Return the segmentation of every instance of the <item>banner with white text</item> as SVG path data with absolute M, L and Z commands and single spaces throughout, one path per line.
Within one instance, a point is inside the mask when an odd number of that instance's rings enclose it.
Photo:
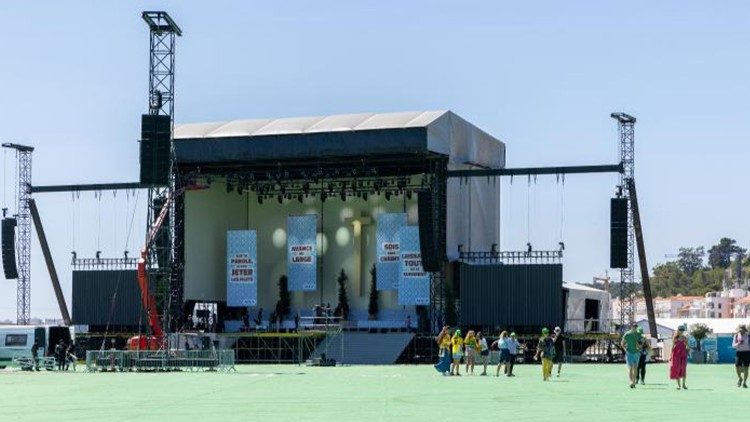
M 239 306 L 248 307 L 257 305 L 257 235 L 255 230 L 229 230 L 227 234 L 227 306 Z
M 400 277 L 399 273 L 400 249 L 398 238 L 398 234 L 401 228 L 406 226 L 407 222 L 407 214 L 403 213 L 385 213 L 377 216 L 376 231 L 377 255 L 376 260 L 377 282 L 377 290 L 384 290 L 397 289 Z
M 317 274 L 317 250 L 316 246 L 317 226 L 317 215 L 290 216 L 287 219 L 287 272 L 289 287 L 289 291 L 314 291 L 316 288 Z
M 428 305 L 430 302 L 430 274 L 423 269 L 420 249 L 419 234 L 419 230 L 417 226 L 404 226 L 399 232 L 398 238 L 400 246 L 400 278 L 398 286 L 398 305 Z

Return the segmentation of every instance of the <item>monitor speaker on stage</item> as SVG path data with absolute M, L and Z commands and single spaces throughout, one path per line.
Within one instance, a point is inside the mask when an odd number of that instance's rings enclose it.
M 628 268 L 628 200 L 625 198 L 612 198 L 611 201 L 610 258 L 610 268 Z
M 15 218 L 3 218 L 1 228 L 1 241 L 2 259 L 5 279 L 17 279 L 18 275 L 16 263 L 15 232 L 17 222 Z
M 171 137 L 171 117 L 167 115 L 142 115 L 142 126 L 140 148 L 140 182 L 144 184 L 158 186 L 168 186 L 169 180 L 171 153 L 170 143 Z
M 418 206 L 419 230 L 420 250 L 423 269 L 428 272 L 436 272 L 441 270 L 441 262 L 440 255 L 436 248 L 437 244 L 435 229 L 435 211 L 433 205 L 432 191 L 427 190 L 418 191 Z

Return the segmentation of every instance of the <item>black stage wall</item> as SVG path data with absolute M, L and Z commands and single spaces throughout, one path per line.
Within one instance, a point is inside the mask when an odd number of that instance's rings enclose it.
M 72 286 L 72 315 L 73 323 L 77 325 L 89 325 L 91 331 L 96 331 L 97 327 L 105 328 L 108 322 L 112 329 L 123 328 L 136 328 L 140 325 L 147 326 L 147 320 L 145 314 L 141 316 L 141 299 L 135 270 L 94 270 L 90 271 L 73 271 Z M 116 296 L 113 304 L 113 297 L 116 292 Z
M 506 265 L 477 265 L 459 264 L 460 324 L 465 327 L 482 327 L 507 329 L 527 333 L 536 333 L 542 327 L 552 328 L 556 326 L 562 326 L 564 321 L 564 313 L 562 283 L 562 264 Z

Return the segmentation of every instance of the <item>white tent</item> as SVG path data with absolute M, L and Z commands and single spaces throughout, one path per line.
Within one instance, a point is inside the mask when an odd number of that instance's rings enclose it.
M 566 316 L 565 331 L 573 333 L 579 333 L 595 331 L 600 332 L 609 332 L 609 320 L 611 301 L 611 296 L 609 292 L 580 284 L 567 282 L 563 284 L 563 289 L 567 292 L 566 309 Z M 591 306 L 595 306 L 598 313 L 595 317 L 586 314 L 586 308 L 587 300 Z

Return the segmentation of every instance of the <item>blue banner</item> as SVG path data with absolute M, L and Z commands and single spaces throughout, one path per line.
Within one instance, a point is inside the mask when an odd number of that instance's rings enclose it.
M 303 216 L 288 216 L 287 221 L 287 267 L 289 287 L 289 291 L 314 291 L 316 288 L 317 270 L 317 252 L 316 247 L 317 225 L 317 215 L 305 215 Z
M 407 223 L 407 214 L 403 213 L 384 213 L 377 216 L 376 229 L 377 257 L 376 258 L 377 282 L 377 289 L 382 290 L 397 289 L 400 277 L 400 250 L 398 234 L 402 227 L 405 227 Z
M 423 270 L 421 256 L 419 238 L 419 230 L 417 226 L 406 226 L 401 228 L 398 237 L 400 245 L 400 278 L 398 288 L 398 305 L 428 305 L 430 302 L 430 274 Z
M 248 307 L 257 305 L 257 235 L 255 230 L 244 230 L 240 231 L 227 231 L 227 306 L 241 306 Z

